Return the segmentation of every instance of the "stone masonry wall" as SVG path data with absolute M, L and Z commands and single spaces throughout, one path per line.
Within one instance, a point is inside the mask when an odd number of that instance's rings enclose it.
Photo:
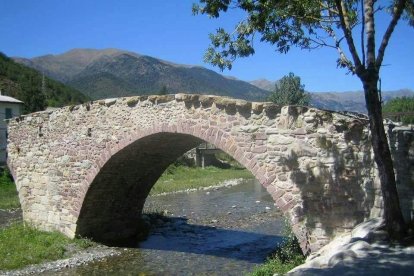
M 158 178 L 169 164 L 186 151 L 204 141 L 211 143 L 229 154 L 253 173 L 275 200 L 275 204 L 289 220 L 304 252 L 315 251 L 338 234 L 348 231 L 371 215 L 379 191 L 375 182 L 376 175 L 366 123 L 362 120 L 313 108 L 294 106 L 281 107 L 268 103 L 254 103 L 217 96 L 178 94 L 174 95 L 133 97 L 102 100 L 64 108 L 54 111 L 31 114 L 9 121 L 8 163 L 16 182 L 25 221 L 32 223 L 40 229 L 60 231 L 70 237 L 77 235 L 88 236 L 102 242 L 119 241 L 135 236 L 139 227 L 136 222 L 149 191 Z

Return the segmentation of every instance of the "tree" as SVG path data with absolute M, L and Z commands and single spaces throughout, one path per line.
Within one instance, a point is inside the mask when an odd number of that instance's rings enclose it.
M 163 85 L 161 89 L 159 90 L 158 95 L 167 95 L 168 91 L 166 85 Z
M 393 118 L 399 119 L 403 124 L 414 124 L 414 97 L 400 97 L 402 98 L 397 98 L 389 100 L 383 107 L 383 113 L 392 117 Z M 392 116 L 395 115 L 397 116 Z
M 232 63 L 237 57 L 246 57 L 254 54 L 253 44 L 255 36 L 259 35 L 262 42 L 270 43 L 281 53 L 286 53 L 294 46 L 309 50 L 321 47 L 328 47 L 334 49 L 338 52 L 337 65 L 348 70 L 359 78 L 363 87 L 368 112 L 374 158 L 378 168 L 384 204 L 384 218 L 387 230 L 392 238 L 401 238 L 406 232 L 407 227 L 402 216 L 399 201 L 391 154 L 384 128 L 380 99 L 378 91 L 378 80 L 386 49 L 397 23 L 401 20 L 407 20 L 409 25 L 414 26 L 414 0 L 391 0 L 387 1 L 363 0 L 199 0 L 200 4 L 193 5 L 193 13 L 206 14 L 214 18 L 219 17 L 221 13 L 236 9 L 244 10 L 247 18 L 239 22 L 231 34 L 220 27 L 215 34 L 210 34 L 211 45 L 207 49 L 205 56 L 206 61 L 221 68 L 231 69 Z M 379 31 L 375 24 L 375 19 L 378 13 L 388 13 L 390 17 L 387 27 L 378 38 Z M 379 47 L 375 44 L 379 40 Z
M 301 83 L 300 77 L 296 76 L 292 72 L 288 74 L 290 75 L 285 76 L 281 79 L 275 84 L 275 89 L 269 96 L 268 100 L 275 103 L 279 105 L 301 105 L 305 106 L 310 104 L 310 95 L 304 91 L 304 87 Z
M 24 84 L 18 94 L 18 99 L 22 100 L 24 104 L 23 113 L 25 114 L 44 110 L 46 107 L 46 102 L 45 97 L 41 90 L 41 84 L 35 75 L 30 75 L 27 83 Z

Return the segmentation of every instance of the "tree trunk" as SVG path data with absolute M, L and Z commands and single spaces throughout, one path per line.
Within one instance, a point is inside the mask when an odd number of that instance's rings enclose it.
M 374 154 L 374 158 L 378 168 L 383 199 L 384 207 L 384 217 L 387 231 L 392 239 L 401 239 L 406 233 L 407 228 L 401 212 L 395 177 L 392 158 L 388 142 L 383 123 L 382 110 L 381 103 L 379 98 L 377 85 L 378 81 L 378 74 L 375 72 L 367 70 L 364 75 L 360 76 L 363 83 L 364 90 L 369 119 L 371 135 L 372 137 L 372 146 Z

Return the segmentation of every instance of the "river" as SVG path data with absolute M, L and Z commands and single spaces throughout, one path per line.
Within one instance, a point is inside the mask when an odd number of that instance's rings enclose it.
M 145 241 L 138 243 L 136 247 L 123 249 L 122 255 L 103 259 L 84 265 L 59 271 L 47 272 L 42 275 L 242 275 L 253 270 L 254 266 L 263 263 L 268 255 L 275 249 L 277 243 L 281 241 L 284 223 L 280 212 L 274 207 L 272 198 L 255 180 L 246 180 L 239 185 L 206 191 L 205 190 L 187 193 L 181 193 L 149 197 L 145 206 L 145 212 L 150 213 L 156 211 L 163 214 L 155 219 L 149 236 Z

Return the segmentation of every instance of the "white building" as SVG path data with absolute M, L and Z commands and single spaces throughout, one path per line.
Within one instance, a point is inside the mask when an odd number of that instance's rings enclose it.
M 23 106 L 23 102 L 11 97 L 2 95 L 0 90 L 0 165 L 5 165 L 7 156 L 6 150 L 7 146 L 7 123 L 5 120 L 13 117 L 20 116 L 22 111 Z

